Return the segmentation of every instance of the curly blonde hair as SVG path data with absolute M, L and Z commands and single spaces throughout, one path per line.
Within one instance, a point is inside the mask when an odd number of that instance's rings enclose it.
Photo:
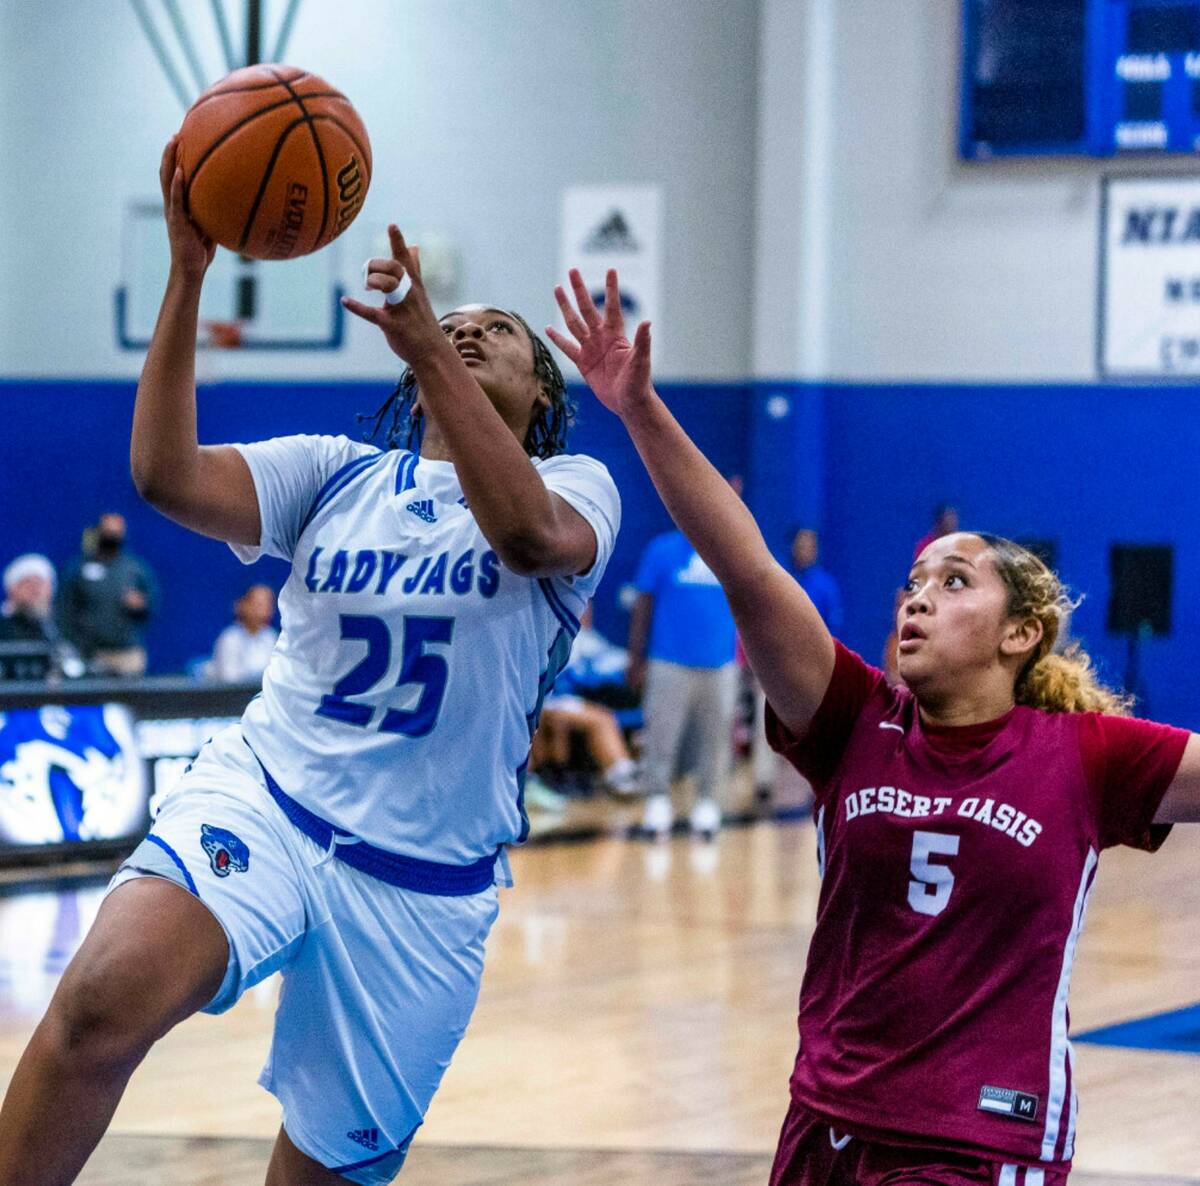
M 1009 593 L 1005 612 L 1009 617 L 1037 619 L 1042 625 L 1043 635 L 1032 656 L 1017 675 L 1014 692 L 1016 703 L 1049 712 L 1096 712 L 1125 716 L 1131 715 L 1133 698 L 1101 684 L 1088 655 L 1077 642 L 1059 651 L 1055 649 L 1079 600 L 1072 597 L 1056 573 L 1030 550 L 1008 539 L 985 533 L 975 533 L 991 548 L 996 569 Z

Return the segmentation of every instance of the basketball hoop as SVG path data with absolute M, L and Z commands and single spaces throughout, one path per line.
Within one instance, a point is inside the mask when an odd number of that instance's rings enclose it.
M 214 319 L 201 322 L 201 333 L 198 342 L 198 347 L 212 349 L 239 349 L 243 344 L 242 323 L 239 321 Z

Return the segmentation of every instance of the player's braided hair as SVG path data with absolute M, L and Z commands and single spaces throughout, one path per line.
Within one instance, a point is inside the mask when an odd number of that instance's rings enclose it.
M 1016 703 L 1051 712 L 1073 712 L 1096 711 L 1116 715 L 1130 715 L 1133 699 L 1103 685 L 1093 669 L 1091 659 L 1077 642 L 1056 651 L 1060 637 L 1064 635 L 1071 613 L 1079 604 L 1056 574 L 1032 551 L 1006 538 L 984 533 L 975 533 L 990 547 L 996 568 L 1009 594 L 1005 613 L 1010 617 L 1038 619 L 1044 631 L 1036 650 L 1018 674 L 1015 686 Z
M 531 422 L 523 442 L 526 453 L 532 457 L 547 458 L 565 451 L 568 432 L 575 419 L 576 405 L 567 390 L 561 370 L 546 344 L 520 315 L 507 311 L 508 316 L 520 324 L 530 338 L 533 354 L 533 372 L 548 400 Z M 418 452 L 424 430 L 424 416 L 416 405 L 417 385 L 412 369 L 407 366 L 391 395 L 374 414 L 358 416 L 359 422 L 370 421 L 372 426 L 363 438 L 372 442 L 383 428 L 387 449 L 403 448 Z

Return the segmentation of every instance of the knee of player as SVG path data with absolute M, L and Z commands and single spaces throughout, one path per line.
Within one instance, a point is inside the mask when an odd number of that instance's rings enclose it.
M 94 960 L 81 965 L 76 961 L 64 977 L 46 1015 L 47 1035 L 64 1057 L 99 1068 L 136 1064 L 151 1046 L 170 1026 L 159 1010 L 147 1006 L 146 986 L 136 969 L 118 968 L 103 960 Z

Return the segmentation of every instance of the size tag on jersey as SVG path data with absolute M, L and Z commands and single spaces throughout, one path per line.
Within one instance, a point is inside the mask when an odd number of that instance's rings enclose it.
M 1008 1116 L 1018 1120 L 1033 1122 L 1037 1119 L 1039 1108 L 1039 1097 L 1034 1094 L 1026 1093 L 1007 1088 L 984 1086 L 981 1090 L 977 1110 L 994 1114 Z

